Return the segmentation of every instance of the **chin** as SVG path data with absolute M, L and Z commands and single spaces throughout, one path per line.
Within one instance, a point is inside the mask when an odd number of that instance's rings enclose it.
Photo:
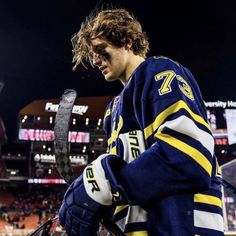
M 117 78 L 108 74 L 106 75 L 104 75 L 104 77 L 107 82 L 111 82 L 117 80 Z

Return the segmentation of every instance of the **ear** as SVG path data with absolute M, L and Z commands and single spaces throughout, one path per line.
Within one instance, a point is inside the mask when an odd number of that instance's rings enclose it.
M 132 47 L 133 42 L 131 38 L 126 38 L 126 42 L 125 47 L 127 50 L 131 49 Z

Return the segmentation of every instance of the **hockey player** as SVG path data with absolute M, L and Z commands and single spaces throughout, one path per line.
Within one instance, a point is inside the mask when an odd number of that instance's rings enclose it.
M 132 14 L 123 9 L 107 9 L 88 17 L 77 34 L 72 38 L 75 68 L 80 64 L 88 61 L 99 68 L 107 81 L 120 80 L 124 87 L 120 94 L 114 98 L 108 106 L 104 118 L 104 129 L 108 137 L 109 152 L 100 156 L 84 169 L 83 174 L 67 189 L 59 214 L 59 219 L 69 235 L 91 236 L 96 234 L 100 220 L 104 213 L 108 214 L 113 213 L 113 219 L 122 230 L 129 236 L 190 236 L 194 235 L 209 236 L 224 236 L 223 229 L 221 179 L 220 172 L 214 152 L 214 141 L 209 124 L 201 93 L 192 73 L 184 66 L 166 57 L 154 57 L 146 58 L 146 54 L 149 48 L 149 42 L 140 24 Z

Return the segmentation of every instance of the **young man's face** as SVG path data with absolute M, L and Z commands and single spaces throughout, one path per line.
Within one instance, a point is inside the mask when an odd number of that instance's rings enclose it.
M 93 64 L 98 67 L 104 76 L 107 82 L 108 81 L 113 81 L 119 79 L 124 82 L 127 78 L 125 78 L 126 74 L 126 71 L 129 64 L 129 50 L 125 47 L 118 48 L 106 41 L 98 38 L 96 38 L 91 40 L 93 55 Z

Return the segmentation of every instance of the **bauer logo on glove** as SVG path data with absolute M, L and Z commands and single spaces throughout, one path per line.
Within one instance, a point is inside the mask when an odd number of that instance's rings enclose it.
M 108 155 L 106 154 L 102 154 L 104 155 L 99 156 L 96 160 L 86 167 L 83 173 L 84 186 L 88 195 L 94 200 L 99 203 L 103 205 L 109 206 L 112 205 L 112 196 L 111 187 L 109 181 L 106 177 L 101 161 Z M 102 191 L 99 190 L 102 189 Z
M 90 183 L 92 188 L 91 190 L 92 192 L 96 191 L 100 191 L 100 189 L 97 182 L 94 178 L 94 175 L 92 167 L 87 167 L 86 170 L 86 175 L 89 185 Z

